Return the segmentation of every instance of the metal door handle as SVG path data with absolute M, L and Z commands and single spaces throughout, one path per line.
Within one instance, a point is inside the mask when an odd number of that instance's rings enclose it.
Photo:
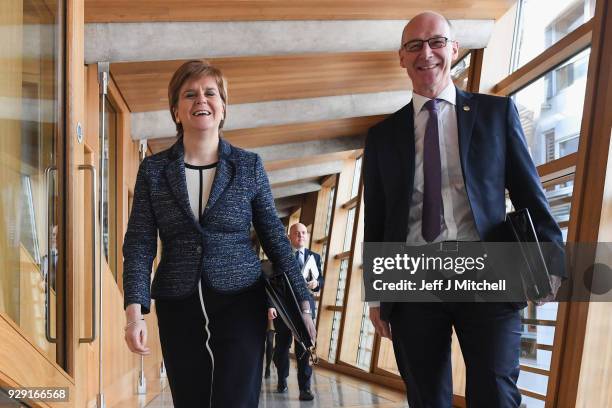
M 97 328 L 96 319 L 96 249 L 97 227 L 96 209 L 97 199 L 97 174 L 95 166 L 87 164 L 77 166 L 79 170 L 87 170 L 91 172 L 92 181 L 91 198 L 91 219 L 92 237 L 91 246 L 92 250 L 91 257 L 91 297 L 92 301 L 91 308 L 91 314 L 92 332 L 90 337 L 79 337 L 79 343 L 92 343 L 96 338 L 96 326 Z
M 50 300 L 51 296 L 51 276 L 52 266 L 55 271 L 55 265 L 52 261 L 51 247 L 52 235 L 52 227 L 50 227 L 51 223 L 53 206 L 53 190 L 51 187 L 51 174 L 57 170 L 56 166 L 51 166 L 45 169 L 45 178 L 47 197 L 47 271 L 45 279 L 45 337 L 49 343 L 56 343 L 56 338 L 51 335 L 51 304 Z

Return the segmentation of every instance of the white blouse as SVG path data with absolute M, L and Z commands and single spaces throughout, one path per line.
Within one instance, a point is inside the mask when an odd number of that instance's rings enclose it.
M 210 193 L 216 172 L 217 163 L 203 166 L 196 166 L 185 163 L 185 168 L 186 182 L 190 205 L 195 218 L 199 221 L 206 206 Z

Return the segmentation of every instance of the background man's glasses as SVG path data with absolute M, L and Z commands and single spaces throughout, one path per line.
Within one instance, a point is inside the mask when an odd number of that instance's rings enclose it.
M 410 52 L 416 52 L 421 51 L 426 41 L 431 49 L 437 49 L 445 47 L 450 40 L 445 37 L 437 36 L 424 40 L 412 40 L 407 42 L 402 45 L 405 51 Z

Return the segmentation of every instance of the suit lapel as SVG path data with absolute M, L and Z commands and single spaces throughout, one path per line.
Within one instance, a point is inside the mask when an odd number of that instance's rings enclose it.
M 172 148 L 172 153 L 170 156 L 170 160 L 165 169 L 165 175 L 171 191 L 175 198 L 180 209 L 191 219 L 197 224 L 197 217 L 193 213 L 190 205 L 186 182 L 184 160 L 184 149 L 182 139 L 181 137 L 174 145 Z
M 219 144 L 219 160 L 208 201 L 203 213 L 203 221 L 205 222 L 206 218 L 214 207 L 217 202 L 229 185 L 234 175 L 235 169 L 235 164 L 231 156 L 231 146 L 221 138 Z
M 404 106 L 398 113 L 398 118 L 399 122 L 395 127 L 395 139 L 398 153 L 400 156 L 400 171 L 398 176 L 403 179 L 404 190 L 401 191 L 410 192 L 413 190 L 414 179 L 415 147 L 414 120 L 413 105 L 412 100 L 408 105 Z
M 477 103 L 470 93 L 467 93 L 457 89 L 456 94 L 456 109 L 459 144 L 461 163 L 463 174 L 466 175 L 466 169 L 468 156 L 473 129 L 477 113 Z

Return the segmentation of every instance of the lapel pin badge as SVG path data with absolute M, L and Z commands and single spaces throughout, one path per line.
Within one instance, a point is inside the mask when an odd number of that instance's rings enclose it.
M 463 108 L 463 110 L 467 112 L 470 111 L 470 107 L 468 105 L 464 105 Z

